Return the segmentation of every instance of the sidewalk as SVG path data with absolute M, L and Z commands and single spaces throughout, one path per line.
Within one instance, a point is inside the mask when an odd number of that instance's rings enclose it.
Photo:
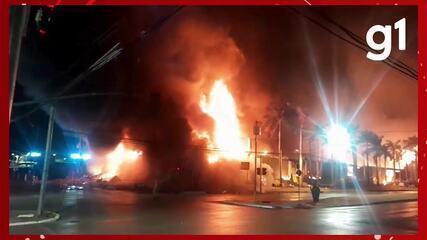
M 401 202 L 418 201 L 418 194 L 416 191 L 406 192 L 379 192 L 374 193 L 370 192 L 365 192 L 362 194 L 353 191 L 351 192 L 327 192 L 321 193 L 319 202 L 315 205 L 312 201 L 311 193 L 303 192 L 300 195 L 300 199 L 298 199 L 298 194 L 280 193 L 276 193 L 258 194 L 255 199 L 253 195 L 237 196 L 235 198 L 221 201 L 217 201 L 220 203 L 240 206 L 253 207 L 265 209 L 289 209 L 296 208 L 307 209 L 317 207 L 317 208 L 334 207 L 344 207 L 368 205 L 390 203 Z
M 413 187 L 408 187 L 390 186 L 392 185 L 386 186 L 376 186 L 374 185 L 372 186 L 360 188 L 364 191 L 369 192 L 390 192 L 394 191 L 398 192 L 409 191 L 417 191 L 417 188 Z M 298 187 L 295 186 L 293 187 L 272 188 L 269 192 L 280 193 L 298 193 Z M 343 189 L 337 188 L 322 187 L 320 192 L 338 192 L 343 191 Z M 300 188 L 300 191 L 303 192 L 309 193 L 310 191 L 310 187 L 308 186 L 304 186 Z M 352 191 L 356 190 L 352 188 L 351 191 Z
M 22 210 L 19 211 L 15 210 L 11 210 L 9 214 L 9 227 L 14 226 L 30 225 L 35 224 L 46 223 L 55 221 L 59 219 L 60 215 L 56 213 L 47 211 L 42 214 L 41 216 L 37 216 L 36 211 Z

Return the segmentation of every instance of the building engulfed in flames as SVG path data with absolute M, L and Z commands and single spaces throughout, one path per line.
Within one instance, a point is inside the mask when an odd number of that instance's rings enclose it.
M 199 104 L 201 111 L 211 118 L 214 122 L 214 132 L 202 131 L 196 133 L 197 137 L 206 141 L 209 149 L 207 159 L 210 164 L 223 160 L 232 161 L 242 161 L 247 159 L 250 146 L 249 145 L 248 137 L 243 134 L 241 128 L 237 113 L 237 109 L 235 101 L 231 93 L 222 79 L 215 81 L 209 94 L 207 95 L 202 95 Z M 92 174 L 103 180 L 109 180 L 119 175 L 122 168 L 126 165 L 138 163 L 138 161 L 142 161 L 143 152 L 130 144 L 122 141 L 113 150 L 99 157 L 101 160 L 94 166 L 90 168 Z
M 238 108 L 234 98 L 224 80 L 220 79 L 213 82 L 212 86 L 208 94 L 202 94 L 200 98 L 199 105 L 201 112 L 211 119 L 213 123 L 213 130 L 203 129 L 193 130 L 194 135 L 206 143 L 206 159 L 215 177 L 218 171 L 220 171 L 224 180 L 224 168 L 234 172 L 228 177 L 231 182 L 233 180 L 247 183 L 253 181 L 253 175 L 249 176 L 249 172 L 254 172 L 253 160 L 255 155 L 251 155 L 250 137 L 242 131 L 242 126 L 238 114 Z M 120 178 L 120 174 L 126 172 L 136 166 L 147 168 L 144 164 L 143 160 L 143 152 L 139 149 L 131 144 L 122 141 L 113 149 L 99 158 L 103 159 L 96 164 L 91 170 L 92 174 L 103 180 L 110 180 L 117 176 Z M 260 153 L 257 159 L 265 159 L 261 166 L 269 170 L 267 176 L 262 176 L 263 186 L 270 186 L 278 179 L 292 180 L 291 177 L 297 168 L 297 164 L 291 159 L 287 158 L 286 167 L 281 169 L 283 173 L 276 171 L 279 167 L 278 162 L 279 158 L 268 151 L 263 149 Z M 321 153 L 317 158 L 318 164 L 309 164 L 306 162 L 303 166 L 304 172 L 312 174 L 316 178 L 321 178 L 320 162 L 325 160 L 323 153 L 319 146 L 318 152 Z M 395 176 L 395 172 L 389 164 L 393 164 L 389 161 L 383 167 L 380 181 L 385 185 L 392 182 Z M 405 151 L 399 164 L 396 170 L 401 171 L 416 160 L 416 156 L 414 151 Z M 250 162 L 248 171 L 242 171 L 234 166 L 239 166 L 240 162 Z M 366 170 L 373 172 L 368 175 L 374 176 L 372 165 Z M 359 167 L 363 165 L 363 159 L 359 159 Z M 243 174 L 244 181 L 237 176 Z M 350 173 L 353 167 L 347 166 Z M 193 175 L 194 168 L 191 172 Z M 144 171 L 151 171 L 147 169 Z

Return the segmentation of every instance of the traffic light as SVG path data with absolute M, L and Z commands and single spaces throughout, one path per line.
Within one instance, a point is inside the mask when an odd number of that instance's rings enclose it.
M 44 7 L 40 7 L 37 11 L 34 18 L 36 29 L 40 37 L 45 38 L 48 33 L 48 29 L 50 24 L 51 24 L 54 12 L 54 6 L 49 6 L 48 8 Z

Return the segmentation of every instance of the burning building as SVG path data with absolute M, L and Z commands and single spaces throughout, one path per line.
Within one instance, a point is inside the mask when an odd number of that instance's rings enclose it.
M 181 185 L 203 187 L 208 184 L 237 182 L 246 179 L 246 173 L 239 169 L 240 162 L 253 162 L 251 142 L 253 124 L 257 120 L 262 122 L 263 134 L 259 140 L 259 148 L 277 153 L 277 129 L 278 109 L 285 102 L 290 102 L 310 113 L 310 118 L 321 124 L 328 124 L 332 119 L 351 120 L 360 123 L 360 128 L 386 131 L 404 127 L 410 128 L 417 125 L 417 86 L 402 79 L 402 75 L 385 64 L 368 62 L 364 52 L 354 49 L 284 7 L 189 7 L 179 8 L 171 7 L 141 7 L 121 8 L 114 11 L 104 8 L 58 8 L 55 26 L 46 37 L 56 36 L 61 44 L 50 46 L 48 53 L 57 52 L 65 58 L 58 62 L 59 56 L 52 56 L 53 61 L 64 69 L 72 65 L 71 56 L 91 39 L 95 39 L 96 47 L 84 45 L 89 49 L 97 49 L 79 66 L 83 69 L 101 52 L 108 51 L 118 40 L 123 48 L 121 55 L 90 75 L 91 79 L 75 88 L 76 92 L 121 92 L 124 96 L 73 100 L 73 104 L 58 102 L 57 124 L 66 129 L 78 129 L 91 133 L 90 140 L 93 150 L 92 173 L 104 179 L 110 179 L 116 176 L 150 184 L 182 181 Z M 358 33 L 363 32 L 365 27 L 402 16 L 407 17 L 408 29 L 408 49 L 401 55 L 416 67 L 416 44 L 409 44 L 416 41 L 417 8 L 387 8 L 362 24 L 355 20 L 368 15 L 366 9 L 353 7 L 345 9 L 329 8 L 317 9 Z M 53 74 L 46 70 L 46 76 L 33 71 L 40 68 L 55 69 L 32 51 L 23 51 L 23 76 L 20 83 L 34 99 L 44 99 L 61 91 L 64 81 L 44 87 L 43 82 Z M 298 116 L 283 120 L 282 143 L 284 164 L 282 177 L 289 178 L 297 166 L 298 132 L 299 127 Z M 82 24 L 76 24 L 76 13 L 80 14 L 79 21 L 107 33 L 100 38 L 92 31 L 81 31 Z M 112 11 L 127 21 L 116 22 L 116 17 L 111 17 Z M 67 43 L 69 54 L 65 54 L 62 42 Z M 312 130 L 307 128 L 304 133 L 306 140 Z M 36 69 L 29 63 L 42 63 Z M 314 163 L 310 168 L 320 172 Z M 83 43 L 73 43 L 79 39 L 84 39 Z M 308 144 L 304 143 L 303 149 L 309 149 Z M 304 156 L 309 155 L 310 150 L 305 150 Z M 274 179 L 280 178 L 276 170 Z M 136 143 L 141 146 L 132 146 L 130 142 Z M 124 135 L 123 129 L 129 129 Z

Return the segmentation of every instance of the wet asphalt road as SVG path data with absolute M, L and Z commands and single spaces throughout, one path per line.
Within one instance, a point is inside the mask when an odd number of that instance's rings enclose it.
M 83 191 L 52 193 L 48 194 L 46 201 L 46 208 L 57 212 L 61 214 L 61 219 L 56 222 L 36 225 L 9 227 L 10 234 L 377 234 L 381 233 L 394 234 L 414 234 L 417 230 L 417 202 L 390 203 L 367 206 L 328 208 L 298 209 L 262 209 L 221 204 L 214 202 L 230 198 L 230 195 L 209 195 L 195 194 L 161 195 L 159 199 L 153 200 L 151 196 L 127 191 L 87 190 Z M 10 197 L 10 209 L 31 210 L 36 208 L 37 195 L 18 195 Z

